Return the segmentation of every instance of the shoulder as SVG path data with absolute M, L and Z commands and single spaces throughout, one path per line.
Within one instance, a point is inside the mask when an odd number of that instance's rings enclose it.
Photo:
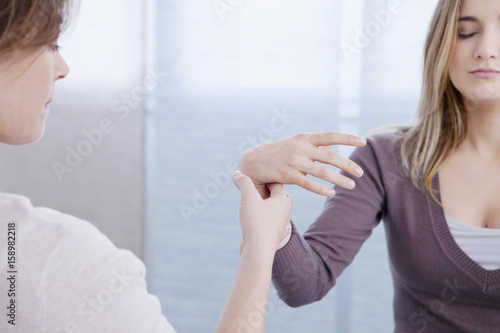
M 0 212 L 9 212 L 9 218 L 16 222 L 20 232 L 18 247 L 22 256 L 18 261 L 25 265 L 19 268 L 25 272 L 25 289 L 32 288 L 23 297 L 23 301 L 37 311 L 43 318 L 48 331 L 64 331 L 71 327 L 77 330 L 93 332 L 102 331 L 137 332 L 175 332 L 162 313 L 158 298 L 148 293 L 145 277 L 147 272 L 144 263 L 129 250 L 119 249 L 101 232 L 89 222 L 49 208 L 33 206 L 29 199 L 23 196 L 0 193 Z
M 101 232 L 91 223 L 68 214 L 44 207 L 35 207 L 28 198 L 17 194 L 0 193 L 0 204 L 1 224 L 13 223 L 15 227 L 15 232 L 20 250 L 20 262 L 26 262 L 36 259 L 38 272 L 43 275 L 57 274 L 82 271 L 90 267 L 96 267 L 104 265 L 117 265 L 126 262 L 130 265 L 134 266 L 134 270 L 139 271 L 144 274 L 144 265 L 130 251 L 118 248 Z M 0 239 L 6 237 L 5 230 L 2 226 L 0 233 Z M 30 266 L 30 270 L 35 269 Z
M 93 273 L 99 276 L 99 267 L 112 267 L 124 265 L 131 267 L 142 275 L 145 275 L 145 269 L 143 263 L 131 251 L 124 249 L 118 249 L 105 234 L 102 233 L 96 226 L 89 222 L 68 214 L 63 213 L 46 207 L 33 207 L 30 214 L 31 220 L 36 222 L 36 232 L 31 238 L 35 237 L 42 240 L 46 243 L 53 244 L 52 250 L 47 262 L 47 269 L 57 274 L 62 271 L 81 274 L 86 270 L 91 269 L 97 269 L 97 273 Z
M 70 246 L 73 248 L 82 250 L 87 249 L 93 252 L 116 249 L 109 239 L 90 223 L 70 215 L 45 207 L 35 207 L 28 198 L 20 195 L 5 193 L 0 193 L 0 213 L 3 217 L 4 223 L 15 223 L 17 231 L 26 248 L 37 248 L 39 256 L 45 252 L 54 252 L 58 247 Z
M 401 140 L 404 135 L 402 131 L 398 130 L 391 131 L 379 132 L 368 137 L 366 146 L 355 149 L 354 153 L 351 155 L 351 159 L 356 162 L 363 164 L 362 167 L 367 168 L 392 169 L 398 169 L 401 165 L 401 153 L 400 155 Z
M 85 331 L 98 331 L 100 327 L 106 327 L 107 332 L 113 330 L 119 322 L 123 323 L 117 331 L 152 332 L 174 332 L 161 313 L 161 308 L 158 298 L 148 294 L 145 280 L 146 268 L 142 261 L 131 252 L 124 249 L 119 249 L 91 223 L 49 208 L 34 206 L 27 197 L 13 194 L 0 193 L 0 224 L 15 223 L 18 254 L 18 269 L 25 273 L 19 277 L 25 291 L 20 297 L 20 304 L 24 304 L 26 309 L 39 314 L 38 319 L 43 318 L 47 329 L 51 331 L 63 331 L 68 327 L 90 328 Z M 7 228 L 0 229 L 0 240 L 7 236 L 5 232 Z M 126 319 L 122 316 L 127 312 Z
M 401 156 L 401 143 L 404 136 L 404 132 L 399 130 L 380 132 L 372 135 L 367 138 L 367 145 L 356 149 L 349 158 L 360 166 L 364 172 L 364 176 L 355 182 L 360 186 L 364 182 L 369 182 L 380 185 L 379 189 L 383 189 L 387 190 L 391 188 L 396 184 L 407 181 L 408 177 L 404 169 Z
M 16 220 L 25 218 L 29 213 L 33 207 L 29 199 L 23 196 L 14 194 L 0 192 L 0 211 L 2 216 L 4 220 Z
M 399 149 L 401 140 L 404 138 L 404 132 L 401 130 L 388 130 L 386 131 L 380 132 L 370 135 L 367 139 L 369 147 L 370 146 L 375 150 L 390 150 Z
M 43 276 L 48 277 L 53 274 L 55 279 L 59 275 L 68 275 L 79 274 L 92 268 L 97 270 L 96 275 L 99 275 L 99 267 L 113 267 L 124 265 L 132 269 L 140 275 L 145 275 L 144 264 L 131 251 L 117 248 L 96 226 L 89 222 L 68 214 L 44 207 L 35 207 L 27 197 L 13 194 L 0 193 L 0 214 L 8 217 L 1 220 L 7 223 L 14 223 L 21 255 L 20 262 L 27 262 L 36 259 L 38 272 Z

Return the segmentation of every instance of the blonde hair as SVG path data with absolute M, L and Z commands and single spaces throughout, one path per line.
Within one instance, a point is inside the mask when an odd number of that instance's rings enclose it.
M 423 84 L 421 97 L 416 116 L 414 126 L 402 128 L 404 132 L 401 143 L 401 150 L 403 166 L 414 185 L 423 192 L 428 191 L 434 200 L 440 204 L 436 197 L 432 188 L 432 180 L 451 151 L 457 147 L 464 141 L 468 129 L 467 114 L 462 96 L 453 85 L 449 76 L 449 68 L 456 41 L 461 0 L 440 0 L 435 11 L 425 44 Z

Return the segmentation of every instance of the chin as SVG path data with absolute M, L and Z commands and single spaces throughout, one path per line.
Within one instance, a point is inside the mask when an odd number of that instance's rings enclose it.
M 23 135 L 19 135 L 5 136 L 0 138 L 0 142 L 10 145 L 15 146 L 19 146 L 23 145 L 30 144 L 37 142 L 43 137 L 45 126 L 40 127 L 42 128 L 38 128 L 28 132 L 23 133 Z
M 32 134 L 23 141 L 25 142 L 21 144 L 25 145 L 23 144 L 28 144 L 35 143 L 42 139 L 43 136 L 45 131 L 45 127 L 44 125 L 41 129 L 35 132 L 31 133 Z
M 466 104 L 477 105 L 487 105 L 500 104 L 500 87 L 489 85 L 483 85 L 474 88 L 476 89 L 470 89 L 466 94 L 462 93 L 462 97 L 464 95 Z

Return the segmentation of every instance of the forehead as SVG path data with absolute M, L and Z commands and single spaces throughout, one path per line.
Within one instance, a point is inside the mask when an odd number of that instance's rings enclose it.
M 500 16 L 500 0 L 462 0 L 460 8 L 460 17 L 469 16 L 475 17 L 480 20 L 490 18 L 494 18 L 498 19 Z

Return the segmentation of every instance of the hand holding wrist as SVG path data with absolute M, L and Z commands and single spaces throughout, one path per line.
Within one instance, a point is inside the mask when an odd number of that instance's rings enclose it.
M 269 189 L 270 195 L 268 199 L 263 199 L 252 182 L 250 178 L 244 175 L 240 172 L 236 172 L 233 177 L 235 183 L 241 193 L 240 218 L 243 239 L 240 249 L 240 254 L 244 247 L 250 246 L 254 249 L 261 248 L 264 253 L 272 252 L 272 255 L 276 251 L 288 241 L 291 229 L 290 224 L 290 212 L 292 200 L 281 184 L 270 184 Z

